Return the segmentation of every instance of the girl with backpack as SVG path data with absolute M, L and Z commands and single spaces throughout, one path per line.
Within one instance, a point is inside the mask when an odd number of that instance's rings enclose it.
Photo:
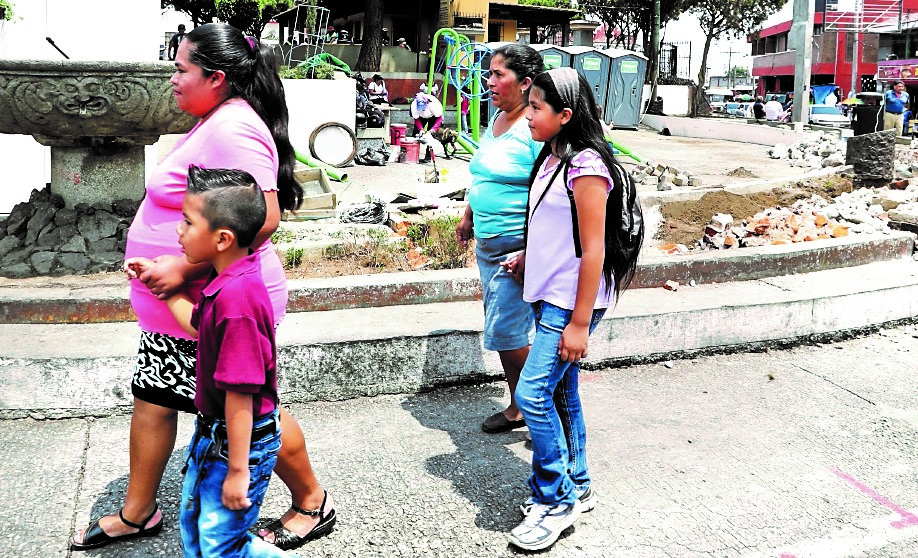
M 573 524 L 582 512 L 592 510 L 596 501 L 586 463 L 586 431 L 578 389 L 579 360 L 587 356 L 589 335 L 632 280 L 643 235 L 641 212 L 633 181 L 616 161 L 605 139 L 589 84 L 572 68 L 559 68 L 535 76 L 530 91 L 527 117 L 534 141 L 546 142 L 531 173 L 525 251 L 516 259 L 505 264 L 509 273 L 524 278 L 524 300 L 531 303 L 536 322 L 536 335 L 514 394 L 531 435 L 533 455 L 529 498 L 520 508 L 526 519 L 510 532 L 510 543 L 527 551 L 551 547 L 563 530 Z

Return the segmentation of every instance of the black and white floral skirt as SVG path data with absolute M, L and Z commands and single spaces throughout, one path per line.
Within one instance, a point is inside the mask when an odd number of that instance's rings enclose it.
M 195 370 L 197 341 L 182 339 L 163 334 L 142 331 L 132 381 L 132 393 L 135 398 L 150 403 L 188 413 L 197 413 L 194 403 L 196 383 Z

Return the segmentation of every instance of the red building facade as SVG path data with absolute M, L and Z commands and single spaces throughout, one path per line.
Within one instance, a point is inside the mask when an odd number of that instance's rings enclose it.
M 858 12 L 831 11 L 832 7 L 841 5 L 841 0 L 828 0 L 830 11 L 823 12 L 826 0 L 816 0 L 817 9 L 814 21 L 811 70 L 811 85 L 837 84 L 845 97 L 854 84 L 856 92 L 875 89 L 880 46 L 880 33 L 896 32 L 893 28 L 900 28 L 918 9 L 918 0 L 864 0 L 862 10 Z M 752 48 L 753 62 L 752 75 L 758 78 L 758 94 L 793 91 L 795 51 L 788 49 L 788 36 L 792 22 L 788 21 L 763 29 L 749 38 Z M 857 79 L 852 81 L 855 44 L 858 52 Z

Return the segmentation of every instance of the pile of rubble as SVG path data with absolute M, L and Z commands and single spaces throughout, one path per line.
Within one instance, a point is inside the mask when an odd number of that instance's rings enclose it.
M 6 220 L 0 223 L 0 276 L 14 278 L 51 275 L 56 276 L 114 271 L 119 270 L 123 261 L 126 242 L 126 232 L 140 203 L 126 198 L 111 203 L 99 202 L 90 205 L 81 203 L 72 208 L 66 207 L 63 198 L 46 188 L 32 191 L 29 202 L 18 203 L 12 210 Z
M 704 235 L 696 247 L 700 249 L 724 249 L 793 243 L 824 239 L 844 237 L 851 233 L 890 233 L 890 212 L 904 211 L 910 208 L 918 208 L 918 186 L 910 185 L 904 190 L 891 190 L 887 188 L 864 188 L 843 194 L 830 201 L 818 195 L 796 201 L 789 207 L 768 208 L 735 224 L 733 216 L 726 214 L 715 214 L 705 229 Z M 668 243 L 660 247 L 664 252 L 672 254 L 689 252 L 689 248 L 682 244 Z
M 631 172 L 631 176 L 636 184 L 652 185 L 656 185 L 658 191 L 666 191 L 670 190 L 675 186 L 679 187 L 686 186 L 698 188 L 702 186 L 702 180 L 698 177 L 692 176 L 685 172 L 677 168 L 661 164 L 656 164 L 649 162 L 637 165 Z
M 846 147 L 845 142 L 839 139 L 835 134 L 829 132 L 815 135 L 807 139 L 788 145 L 778 143 L 767 152 L 772 159 L 786 159 L 793 166 L 808 168 L 813 170 L 828 167 L 844 166 L 846 158 Z

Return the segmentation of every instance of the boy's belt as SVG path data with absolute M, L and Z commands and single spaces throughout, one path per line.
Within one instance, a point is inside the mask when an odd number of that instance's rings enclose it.
M 225 441 L 227 438 L 227 433 L 225 421 L 200 414 L 197 415 L 197 428 L 200 433 L 208 435 L 212 433 L 216 437 Z M 277 432 L 275 420 L 253 428 L 251 437 L 251 441 L 255 442 L 269 436 L 273 435 Z M 262 417 L 256 417 L 253 422 L 258 422 Z

